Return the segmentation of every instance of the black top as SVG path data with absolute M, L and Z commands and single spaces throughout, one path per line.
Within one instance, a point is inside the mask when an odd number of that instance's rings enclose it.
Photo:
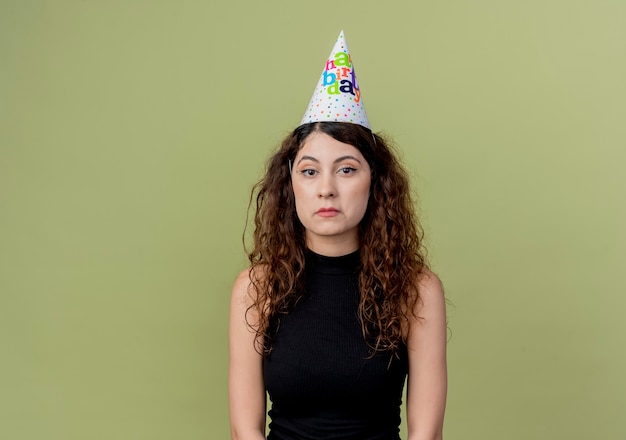
M 269 440 L 347 439 L 362 440 L 399 440 L 399 433 L 401 396 L 408 367 L 406 346 L 395 357 L 388 353 L 378 353 L 373 357 L 363 337 L 357 312 L 359 301 L 358 278 L 360 260 L 358 251 L 341 257 L 326 257 L 307 250 L 305 262 L 305 294 L 288 315 L 282 316 L 271 354 L 264 361 L 264 374 L 265 386 L 272 402 Z

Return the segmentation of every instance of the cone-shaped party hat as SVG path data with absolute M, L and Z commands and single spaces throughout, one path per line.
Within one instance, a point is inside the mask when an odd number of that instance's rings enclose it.
M 300 126 L 307 123 L 329 121 L 355 123 L 371 129 L 363 104 L 361 93 L 357 80 L 353 64 L 343 31 L 341 31 L 323 70 L 308 107 L 301 121 Z

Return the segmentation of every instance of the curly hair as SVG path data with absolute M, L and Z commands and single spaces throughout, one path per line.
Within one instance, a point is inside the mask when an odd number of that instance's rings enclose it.
M 297 216 L 289 166 L 308 136 L 315 132 L 322 132 L 339 141 L 357 147 L 371 168 L 371 184 L 367 210 L 359 225 L 359 244 L 361 264 L 359 278 L 360 300 L 358 312 L 363 335 L 373 353 L 387 351 L 395 354 L 406 341 L 406 325 L 411 315 L 415 316 L 416 305 L 420 299 L 417 279 L 426 266 L 425 251 L 422 244 L 423 232 L 416 216 L 411 196 L 408 175 L 383 137 L 362 126 L 350 123 L 318 122 L 300 126 L 287 136 L 279 149 L 269 160 L 265 175 L 252 189 L 249 210 L 256 201 L 254 221 L 253 246 L 248 253 L 253 302 L 248 310 L 256 313 L 255 323 L 247 322 L 256 334 L 256 349 L 263 355 L 269 355 L 282 315 L 289 313 L 303 294 L 305 266 L 305 231 Z

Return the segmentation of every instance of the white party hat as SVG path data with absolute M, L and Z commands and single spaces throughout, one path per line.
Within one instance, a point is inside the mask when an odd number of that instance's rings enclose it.
M 358 84 L 353 64 L 343 31 L 341 31 L 323 70 L 308 107 L 299 125 L 315 122 L 331 121 L 355 123 L 371 129 L 363 104 L 360 88 Z

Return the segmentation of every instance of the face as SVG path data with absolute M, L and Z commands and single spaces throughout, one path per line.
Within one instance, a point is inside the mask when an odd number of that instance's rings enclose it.
M 366 211 L 368 202 L 371 178 L 370 167 L 358 149 L 351 145 L 338 141 L 325 133 L 315 132 L 306 138 L 293 163 L 292 174 L 292 185 L 295 197 L 296 212 L 305 229 L 307 247 L 313 251 L 325 255 L 342 255 L 358 249 L 358 226 Z

